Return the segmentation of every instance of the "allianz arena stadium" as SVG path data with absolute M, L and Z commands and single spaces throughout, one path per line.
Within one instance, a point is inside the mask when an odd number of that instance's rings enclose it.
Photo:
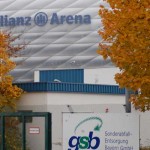
M 100 4 L 105 3 L 101 0 L 85 0 L 87 1 L 79 0 L 43 0 L 45 1 L 37 0 L 0 0 L 0 8 L 1 12 L 0 17 L 0 25 L 1 31 L 5 30 L 11 33 L 16 36 L 20 36 L 19 40 L 14 44 L 21 44 L 26 45 L 24 49 L 19 53 L 19 57 L 15 58 L 11 58 L 17 63 L 17 67 L 11 73 L 14 78 L 14 82 L 29 82 L 33 81 L 33 75 L 34 71 L 41 70 L 68 69 L 85 69 L 104 68 L 113 67 L 112 63 L 108 60 L 104 61 L 103 58 L 96 53 L 97 48 L 99 43 L 101 39 L 98 34 L 98 29 L 102 26 L 100 18 L 98 14 Z
M 15 69 L 10 72 L 14 79 L 14 84 L 26 91 L 17 104 L 18 115 L 23 119 L 22 129 L 23 141 L 22 145 L 25 149 L 26 143 L 33 150 L 48 150 L 52 148 L 54 150 L 69 150 L 78 149 L 79 141 L 81 135 L 88 136 L 90 146 L 92 140 L 99 139 L 98 144 L 99 148 L 92 148 L 97 150 L 112 149 L 129 150 L 133 149 L 138 150 L 140 145 L 145 146 L 150 146 L 150 130 L 144 130 L 150 126 L 150 113 L 141 113 L 134 109 L 130 102 L 128 101 L 130 93 L 124 89 L 120 89 L 114 79 L 114 75 L 119 70 L 113 64 L 110 59 L 105 60 L 96 52 L 100 41 L 102 40 L 97 31 L 102 27 L 101 19 L 98 14 L 100 5 L 107 5 L 103 0 L 0 0 L 0 28 L 1 32 L 6 31 L 11 32 L 13 36 L 20 36 L 13 45 L 25 45 L 25 48 L 18 53 L 18 57 L 11 58 L 17 65 Z M 3 142 L 0 142 L 0 149 L 5 150 L 5 128 L 1 124 L 5 122 L 0 120 L 0 132 Z M 116 142 L 114 148 L 114 143 L 111 142 L 111 139 L 118 141 L 119 136 L 112 136 L 116 133 L 123 133 L 129 133 L 129 136 L 122 136 L 121 139 L 126 142 L 122 143 Z M 51 120 L 38 116 L 34 116 L 37 112 L 41 113 L 46 111 L 46 114 Z M 80 129 L 76 136 L 74 137 L 76 129 Z M 83 137 L 81 145 L 86 145 Z M 75 146 L 72 139 L 78 140 Z M 83 126 L 84 121 L 88 123 L 86 126 Z M 4 120 L 3 116 L 0 112 L 0 117 Z M 102 115 L 102 120 L 97 118 Z M 30 117 L 27 121 L 25 117 Z M 87 147 L 83 149 L 93 149 Z M 71 144 L 68 144 L 71 138 Z M 50 118 L 50 113 L 53 118 Z

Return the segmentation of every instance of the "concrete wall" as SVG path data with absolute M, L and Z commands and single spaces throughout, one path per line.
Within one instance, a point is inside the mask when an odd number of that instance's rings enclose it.
M 123 95 L 119 96 L 115 95 L 101 95 L 93 94 L 63 93 L 48 93 L 42 92 L 40 93 L 28 93 L 24 94 L 21 100 L 18 104 L 18 108 L 21 110 L 32 110 L 35 112 L 48 112 L 52 113 L 52 145 L 53 149 L 51 150 L 62 150 L 62 139 L 63 135 L 62 126 L 62 119 L 63 121 L 62 115 L 67 112 L 70 113 L 88 112 L 93 113 L 105 113 L 107 108 L 108 109 L 108 113 L 125 113 L 125 109 L 123 105 L 125 104 L 125 96 Z M 144 146 L 149 146 L 150 144 L 150 133 L 148 129 L 150 125 L 150 113 L 141 113 L 136 110 L 135 111 L 132 107 L 132 113 L 138 113 L 140 116 L 140 144 Z M 40 144 L 35 142 L 35 140 L 39 138 L 39 137 L 28 135 L 29 137 L 29 145 L 33 145 Z M 42 126 L 42 122 L 40 121 L 38 122 L 33 122 L 34 126 Z M 43 142 L 43 137 L 39 141 Z M 45 132 L 41 132 L 42 135 Z
M 140 115 L 140 140 L 141 146 L 150 146 L 150 129 L 149 131 L 150 123 L 150 112 L 139 112 L 139 111 L 134 109 L 133 107 L 132 109 L 132 113 L 135 113 Z
M 52 113 L 52 144 L 53 150 L 62 150 L 62 140 L 63 134 L 62 127 L 62 123 L 63 117 L 62 119 L 62 114 L 68 112 L 68 113 L 72 112 L 76 113 L 83 112 L 98 113 L 100 112 L 105 113 L 108 108 L 108 112 L 113 113 L 111 112 L 118 113 L 125 113 L 124 105 L 125 101 L 124 96 L 110 95 L 85 94 L 79 93 L 81 94 L 73 93 L 27 93 L 25 94 L 24 94 L 21 100 L 18 104 L 19 111 L 20 110 L 31 110 L 35 112 L 48 112 Z M 32 135 L 27 133 L 28 145 L 34 148 L 33 149 L 33 150 L 37 148 L 39 144 L 39 143 L 34 141 L 39 141 L 41 142 L 40 146 L 42 146 L 44 137 L 43 136 L 44 133 L 42 125 L 44 125 L 41 119 L 39 122 L 36 118 L 32 123 L 28 123 L 27 125 L 27 129 L 28 129 L 32 126 L 37 126 L 41 128 L 42 129 L 39 135 Z

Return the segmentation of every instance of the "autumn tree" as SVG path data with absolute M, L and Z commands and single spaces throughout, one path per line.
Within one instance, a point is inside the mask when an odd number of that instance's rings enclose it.
M 120 72 L 115 75 L 115 80 L 121 87 L 125 87 L 130 90 L 134 91 L 139 93 L 131 96 L 130 100 L 134 106 L 142 111 L 150 110 L 150 1 L 148 0 L 104 0 L 107 4 L 104 6 L 100 6 L 99 14 L 101 18 L 103 26 L 99 31 L 99 35 L 102 37 L 102 41 L 100 41 L 98 52 L 105 60 L 109 57 L 116 67 L 120 68 Z
M 20 46 L 15 46 L 13 45 L 16 38 L 16 37 L 11 36 L 11 34 L 0 32 L 0 112 L 16 111 L 16 104 L 23 92 L 23 90 L 12 84 L 13 79 L 12 76 L 9 75 L 10 71 L 14 69 L 16 66 L 15 61 L 14 63 L 11 59 L 12 56 L 15 57 L 17 53 L 17 51 L 21 50 L 24 47 Z M 21 150 L 22 144 L 21 142 L 22 140 L 20 132 L 18 126 L 20 122 L 19 122 L 18 118 L 7 117 L 5 121 L 6 122 L 5 127 L 5 135 L 6 145 L 5 149 L 8 150 Z M 0 135 L 0 146 L 1 144 L 1 133 Z
M 16 55 L 17 51 L 21 49 L 21 47 L 19 46 L 13 46 L 13 41 L 14 43 L 15 38 L 11 36 L 11 34 L 1 32 L 0 35 L 0 111 L 6 110 L 4 109 L 7 108 L 15 109 L 16 107 L 16 103 L 18 99 L 19 99 L 23 92 L 23 90 L 19 88 L 15 85 L 12 84 L 13 79 L 12 76 L 9 75 L 9 72 L 15 68 L 16 66 L 15 62 L 14 62 L 9 58 Z

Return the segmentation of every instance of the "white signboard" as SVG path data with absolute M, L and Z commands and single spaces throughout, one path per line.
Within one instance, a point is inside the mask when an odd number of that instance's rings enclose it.
M 139 117 L 138 115 L 128 114 L 106 114 L 84 113 L 80 113 L 74 114 L 64 113 L 63 116 L 63 150 L 138 150 L 139 148 Z
M 30 127 L 29 129 L 29 133 L 32 134 L 40 134 L 40 128 L 38 127 Z

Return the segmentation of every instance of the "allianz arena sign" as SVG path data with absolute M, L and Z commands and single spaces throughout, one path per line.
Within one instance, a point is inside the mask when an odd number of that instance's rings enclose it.
M 55 25 L 68 24 L 91 24 L 91 16 L 89 15 L 59 15 L 56 13 L 54 13 L 50 16 L 49 16 L 44 12 L 38 12 L 38 13 L 33 16 L 34 17 L 26 16 L 10 17 L 7 15 L 0 15 L 0 27 L 5 27 L 10 26 L 14 27 L 15 26 L 31 26 L 33 23 L 38 26 L 43 26 L 47 24 Z

